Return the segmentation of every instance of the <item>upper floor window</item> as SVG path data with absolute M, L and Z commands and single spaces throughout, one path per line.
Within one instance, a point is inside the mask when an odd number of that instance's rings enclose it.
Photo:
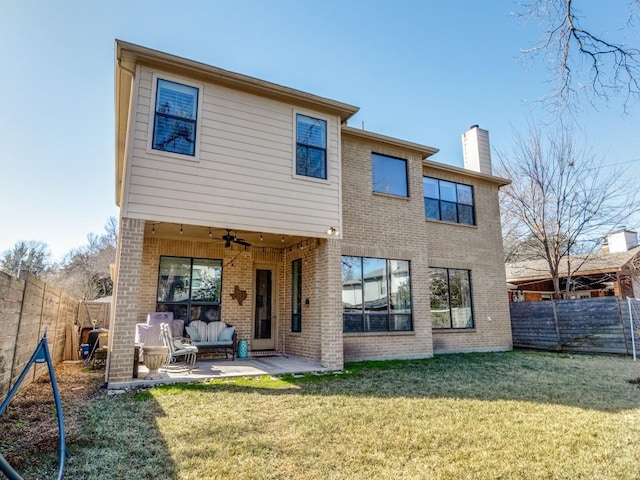
M 430 300 L 433 329 L 469 329 L 474 327 L 471 291 L 471 274 L 469 270 L 438 268 L 430 268 Z
M 153 149 L 190 156 L 195 156 L 196 148 L 197 115 L 199 89 L 194 87 L 158 78 L 157 82 L 152 147 Z
M 473 186 L 428 177 L 423 177 L 423 182 L 425 209 L 426 218 L 469 225 L 475 225 Z
M 372 187 L 374 192 L 394 195 L 408 197 L 407 168 L 406 160 L 378 154 L 372 152 Z
M 343 313 L 343 332 L 374 332 L 407 331 L 412 331 L 412 314 L 409 261 L 389 259 L 342 256 L 342 291 Z
M 327 136 L 327 121 L 300 114 L 296 114 L 296 175 L 312 177 L 322 179 L 327 179 L 327 154 L 326 150 Z

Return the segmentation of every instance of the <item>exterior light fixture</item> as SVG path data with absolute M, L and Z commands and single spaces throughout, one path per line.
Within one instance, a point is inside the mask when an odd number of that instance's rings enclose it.
M 339 233 L 339 231 L 334 227 L 332 226 L 325 232 L 329 235 L 333 235 L 337 236 Z
M 183 233 L 183 226 L 181 223 L 180 231 L 179 232 L 181 236 Z

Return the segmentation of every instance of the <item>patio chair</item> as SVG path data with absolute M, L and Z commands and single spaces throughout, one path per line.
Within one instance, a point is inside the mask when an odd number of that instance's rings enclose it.
M 186 368 L 189 372 L 195 366 L 196 356 L 198 352 L 197 346 L 192 345 L 183 341 L 182 339 L 174 338 L 168 324 L 164 323 L 160 325 L 163 344 L 168 348 L 168 352 L 164 367 L 165 371 L 168 371 L 170 366 L 179 362 L 179 358 L 182 357 Z

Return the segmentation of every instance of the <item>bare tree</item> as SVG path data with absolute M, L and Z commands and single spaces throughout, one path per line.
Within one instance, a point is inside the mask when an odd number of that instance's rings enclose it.
M 18 276 L 20 270 L 26 270 L 37 275 L 41 275 L 50 265 L 51 255 L 47 244 L 39 241 L 21 241 L 16 243 L 12 249 L 5 251 L 0 259 L 0 269 L 13 275 Z
M 111 295 L 113 284 L 110 274 L 110 264 L 115 262 L 117 235 L 117 220 L 113 217 L 109 217 L 103 234 L 99 235 L 93 233 L 87 234 L 87 244 L 69 251 L 65 256 L 58 268 L 48 273 L 47 280 L 59 288 L 78 298 L 89 300 Z
M 640 0 L 631 0 L 627 17 L 621 23 L 621 28 L 613 32 L 595 33 L 603 29 L 593 26 L 588 28 L 583 26 L 584 18 L 578 8 L 579 0 L 535 0 L 530 3 L 523 4 L 518 16 L 540 21 L 544 32 L 538 42 L 531 48 L 522 51 L 526 57 L 544 56 L 554 77 L 554 86 L 551 93 L 542 100 L 559 111 L 572 110 L 585 98 L 593 105 L 598 98 L 608 101 L 615 96 L 623 96 L 623 107 L 626 112 L 629 104 L 640 98 L 640 49 L 624 44 L 623 33 L 636 31 L 634 22 L 638 20 L 639 12 L 638 8 Z M 592 25 L 597 23 L 597 19 L 592 19 Z M 607 4 L 607 8 L 616 6 Z
M 503 226 L 506 238 L 505 245 L 510 245 L 512 258 L 523 255 L 528 259 L 544 259 L 553 282 L 555 297 L 561 298 L 559 277 L 565 276 L 569 279 L 581 265 L 601 244 L 603 237 L 625 222 L 638 210 L 637 188 L 618 171 L 601 165 L 596 157 L 577 146 L 570 132 L 565 128 L 546 136 L 539 130 L 531 128 L 527 136 L 515 134 L 515 145 L 512 152 L 498 154 L 500 174 L 513 182 L 501 190 L 501 209 L 503 213 Z M 561 260 L 567 263 L 567 272 L 560 272 Z M 572 256 L 579 253 L 581 261 L 571 263 Z M 520 253 L 514 246 L 521 245 Z

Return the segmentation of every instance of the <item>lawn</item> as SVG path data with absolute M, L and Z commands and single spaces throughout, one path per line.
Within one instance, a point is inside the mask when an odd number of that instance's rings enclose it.
M 162 387 L 114 396 L 103 396 L 89 404 L 84 413 L 82 432 L 70 445 L 65 479 L 151 478 L 182 479 L 552 479 L 640 479 L 640 387 L 628 381 L 640 377 L 640 365 L 625 357 L 562 355 L 528 352 L 446 355 L 427 360 L 349 364 L 341 375 L 248 379 Z

